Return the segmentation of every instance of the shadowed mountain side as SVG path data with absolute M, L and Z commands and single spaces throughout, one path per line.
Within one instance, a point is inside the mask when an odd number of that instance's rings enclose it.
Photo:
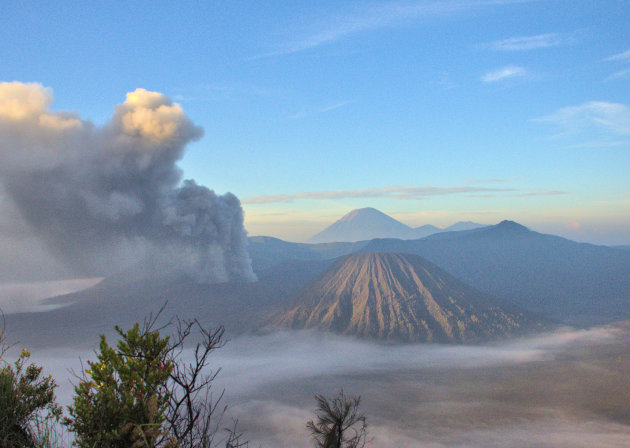
M 248 248 L 256 274 L 263 275 L 271 268 L 279 263 L 287 262 L 291 260 L 325 260 L 334 259 L 339 257 L 359 250 L 370 241 L 363 241 L 351 243 L 346 242 L 311 244 L 287 242 L 276 238 L 263 236 L 249 237 L 249 244 Z
M 463 231 L 476 229 L 484 227 L 488 227 L 485 225 L 469 221 L 461 221 L 452 225 L 440 230 L 442 232 Z
M 420 255 L 463 281 L 484 292 L 510 300 L 527 309 L 545 314 L 569 323 L 585 325 L 615 321 L 630 318 L 630 252 L 608 247 L 575 242 L 556 236 L 537 233 L 511 221 L 505 221 L 493 226 L 465 231 L 436 234 L 420 240 L 404 241 L 389 239 L 373 240 L 361 250 L 367 252 L 400 252 Z
M 414 234 L 412 239 L 418 239 L 423 238 L 441 233 L 456 232 L 467 231 L 487 227 L 487 225 L 480 224 L 468 221 L 458 222 L 454 224 L 443 229 L 437 227 L 432 225 L 425 225 L 414 229 Z
M 428 224 L 414 229 L 414 238 L 422 238 L 439 232 L 443 229 L 441 229 L 435 226 Z
M 259 282 L 245 283 L 201 284 L 180 276 L 150 277 L 139 280 L 133 280 L 124 275 L 107 279 L 92 288 L 47 300 L 47 304 L 71 304 L 49 312 L 6 315 L 7 331 L 12 340 L 31 347 L 95 344 L 100 333 L 111 334 L 115 323 L 125 328 L 143 320 L 150 313 L 154 313 L 168 300 L 163 316 L 167 318 L 177 315 L 183 318 L 197 318 L 204 326 L 213 327 L 223 325 L 229 334 L 239 334 L 259 327 L 261 323 L 280 308 L 290 296 L 311 279 L 325 270 L 332 262 L 327 260 L 294 260 L 290 262 L 279 264 L 259 278 Z
M 279 314 L 270 320 L 271 325 L 295 329 L 318 328 L 356 336 L 387 341 L 467 343 L 516 335 L 544 328 L 544 320 L 508 302 L 489 296 L 471 288 L 431 263 L 417 256 L 406 254 L 382 253 L 364 253 L 346 256 L 334 263 L 329 269 L 298 292 L 285 312 Z

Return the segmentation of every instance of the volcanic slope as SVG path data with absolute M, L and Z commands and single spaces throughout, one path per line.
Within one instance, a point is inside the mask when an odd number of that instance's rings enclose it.
M 541 318 L 510 303 L 482 293 L 463 283 L 431 263 L 416 255 L 393 253 L 361 253 L 347 256 L 340 259 L 321 275 L 299 291 L 285 311 L 275 316 L 271 322 L 272 326 L 296 329 L 315 328 L 372 339 L 405 342 L 467 343 L 518 335 L 548 326 Z

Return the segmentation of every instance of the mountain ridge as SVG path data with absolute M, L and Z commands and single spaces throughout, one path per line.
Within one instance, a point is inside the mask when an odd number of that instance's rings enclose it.
M 439 233 L 419 240 L 403 241 L 392 239 L 374 239 L 359 250 L 366 252 L 398 252 L 415 254 L 425 258 L 475 288 L 492 295 L 507 299 L 527 309 L 548 315 L 571 324 L 586 325 L 605 323 L 630 317 L 630 253 L 624 250 L 573 241 L 557 236 L 538 233 L 512 221 L 505 220 L 498 224 L 468 231 Z
M 468 221 L 461 221 L 442 229 L 428 223 L 415 229 L 374 208 L 366 207 L 367 208 L 356 209 L 351 211 L 309 239 L 308 243 L 316 244 L 321 243 L 366 241 L 378 238 L 416 239 L 426 237 L 433 234 L 444 232 L 467 230 L 484 227 L 483 225 Z

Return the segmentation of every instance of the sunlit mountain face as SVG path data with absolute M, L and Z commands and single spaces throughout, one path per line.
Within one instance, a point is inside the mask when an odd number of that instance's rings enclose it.
M 415 255 L 390 253 L 361 253 L 342 258 L 318 278 L 306 286 L 296 295 L 293 305 L 284 313 L 275 318 L 274 324 L 294 329 L 319 328 L 345 334 L 375 339 L 411 342 L 455 342 L 460 343 L 482 341 L 524 334 L 545 328 L 544 320 L 508 302 L 486 295 L 464 284 L 436 266 Z

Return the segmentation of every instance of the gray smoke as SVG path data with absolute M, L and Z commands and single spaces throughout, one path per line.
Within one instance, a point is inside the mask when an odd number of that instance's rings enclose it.
M 246 244 L 246 233 L 243 226 L 243 213 L 238 199 L 231 193 L 220 196 L 191 180 L 182 181 L 182 173 L 175 163 L 183 156 L 186 145 L 202 136 L 203 130 L 192 123 L 179 105 L 160 93 L 138 89 L 128 94 L 123 104 L 116 106 L 112 117 L 106 125 L 99 127 L 73 113 L 51 111 L 52 92 L 38 84 L 0 83 L 0 182 L 5 198 L 21 216 L 15 218 L 24 221 L 56 256 L 72 266 L 77 275 L 106 275 L 123 267 L 141 263 L 159 269 L 179 270 L 204 282 L 219 282 L 234 279 L 254 280 Z

